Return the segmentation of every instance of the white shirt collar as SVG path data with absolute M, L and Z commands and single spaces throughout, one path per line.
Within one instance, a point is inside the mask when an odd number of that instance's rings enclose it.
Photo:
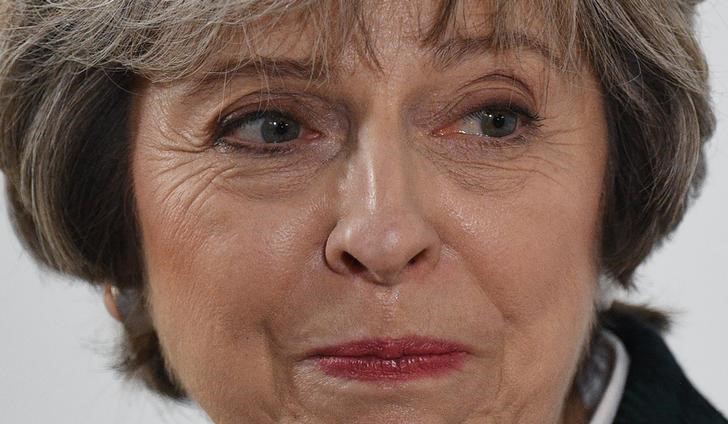
M 628 354 L 622 342 L 612 333 L 606 330 L 602 330 L 601 334 L 606 342 L 611 348 L 614 360 L 609 379 L 597 406 L 588 424 L 612 424 L 615 418 L 625 387 L 630 362 Z

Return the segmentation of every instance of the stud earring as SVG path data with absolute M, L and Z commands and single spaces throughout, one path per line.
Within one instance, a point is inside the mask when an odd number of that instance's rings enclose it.
M 104 304 L 109 314 L 115 319 L 120 322 L 126 321 L 132 308 L 133 302 L 132 296 L 127 292 L 123 291 L 116 287 L 110 284 L 106 284 L 104 294 Z

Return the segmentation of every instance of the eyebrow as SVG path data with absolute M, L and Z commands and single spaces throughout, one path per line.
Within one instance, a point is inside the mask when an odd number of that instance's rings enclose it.
M 279 58 L 258 56 L 253 58 L 235 58 L 212 65 L 202 76 L 194 80 L 192 88 L 184 93 L 185 98 L 210 93 L 222 83 L 241 78 L 284 79 L 306 81 L 310 83 L 321 83 L 337 73 L 336 66 L 328 70 L 324 65 L 327 61 L 321 58 L 303 59 Z M 522 49 L 539 55 L 557 69 L 563 69 L 564 63 L 547 45 L 523 33 L 515 32 L 501 35 L 507 42 L 506 46 L 498 48 L 495 37 L 491 35 L 479 37 L 456 37 L 447 39 L 442 42 L 427 49 L 432 65 L 441 72 L 456 66 L 469 59 L 499 51 Z
M 272 79 L 288 79 L 315 82 L 323 82 L 327 77 L 326 69 L 322 65 L 323 61 L 317 59 L 311 60 L 301 60 L 286 58 L 278 58 L 259 56 L 254 58 L 236 58 L 214 64 L 200 77 L 193 80 L 191 89 L 184 93 L 184 97 L 189 97 L 208 94 L 222 83 L 241 78 L 257 78 L 265 80 Z
M 556 69 L 564 69 L 564 60 L 558 55 L 546 44 L 524 33 L 518 32 L 501 33 L 497 39 L 494 35 L 475 37 L 459 37 L 451 38 L 429 49 L 436 69 L 443 71 L 459 64 L 473 57 L 500 51 L 517 50 L 526 50 L 541 56 Z M 503 46 L 498 45 L 499 40 L 506 40 Z

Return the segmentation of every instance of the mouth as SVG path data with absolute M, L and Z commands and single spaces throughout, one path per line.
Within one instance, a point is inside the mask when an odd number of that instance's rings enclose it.
M 459 369 L 470 353 L 465 347 L 455 342 L 421 337 L 408 337 L 404 338 L 386 338 L 368 339 L 330 346 L 315 350 L 310 356 L 325 374 L 346 379 L 364 381 L 403 381 L 444 375 Z

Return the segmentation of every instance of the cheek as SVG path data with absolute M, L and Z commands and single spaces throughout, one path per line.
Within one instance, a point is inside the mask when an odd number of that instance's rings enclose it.
M 602 153 L 596 152 L 594 161 L 582 158 L 586 165 L 570 167 L 575 171 L 563 175 L 551 174 L 552 178 L 530 177 L 506 202 L 491 200 L 499 207 L 479 206 L 464 214 L 488 218 L 476 224 L 479 229 L 463 250 L 472 255 L 467 261 L 473 265 L 485 292 L 503 316 L 504 362 L 502 366 L 503 386 L 501 402 L 506 406 L 544 400 L 544 393 L 550 393 L 556 403 L 568 388 L 564 383 L 569 382 L 589 334 L 594 314 L 593 303 L 598 272 L 598 256 L 601 197 L 601 186 L 603 178 Z M 453 200 L 453 204 L 460 204 L 462 216 L 463 200 Z
M 154 175 L 160 163 L 140 160 L 136 172 L 136 194 L 146 262 L 152 316 L 166 359 L 193 398 L 203 404 L 209 399 L 216 404 L 221 404 L 230 393 L 220 388 L 237 388 L 236 399 L 256 399 L 273 402 L 276 397 L 273 380 L 279 359 L 270 344 L 269 323 L 290 309 L 290 299 L 295 298 L 299 306 L 306 304 L 305 285 L 301 277 L 316 258 L 317 246 L 324 246 L 327 225 L 322 213 L 323 206 L 310 201 L 255 202 L 222 189 L 213 181 L 224 171 L 205 167 L 196 168 L 194 163 L 177 165 L 178 177 Z M 232 380 L 246 375 L 245 385 Z
M 596 279 L 598 254 L 599 193 L 581 193 L 582 198 L 560 195 L 547 191 L 525 195 L 528 200 L 516 205 L 503 216 L 496 225 L 502 229 L 492 243 L 495 255 L 489 255 L 485 260 L 486 273 L 494 274 L 488 291 L 496 298 L 502 298 L 502 310 L 506 318 L 523 324 L 529 321 L 542 322 L 541 313 L 567 314 L 574 313 L 592 293 L 593 283 Z

